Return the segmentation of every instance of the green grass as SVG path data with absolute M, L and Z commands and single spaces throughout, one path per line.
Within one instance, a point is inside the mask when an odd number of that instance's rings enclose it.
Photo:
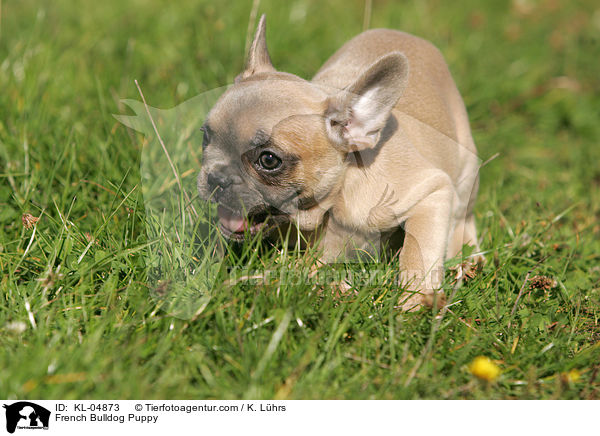
M 173 244 L 172 233 L 160 236 L 169 218 L 150 213 L 154 203 L 148 201 L 146 150 L 156 142 L 121 125 L 111 114 L 131 113 L 119 100 L 140 98 L 133 80 L 138 79 L 150 106 L 171 108 L 205 91 L 231 83 L 241 69 L 251 2 L 161 2 L 157 0 L 88 2 L 83 6 L 64 0 L 49 2 L 2 2 L 0 42 L 0 398 L 353 398 L 591 399 L 600 397 L 600 164 L 600 71 L 600 10 L 595 2 L 466 2 L 458 9 L 449 2 L 373 2 L 371 26 L 401 29 L 429 39 L 443 51 L 467 105 L 481 159 L 500 154 L 483 168 L 476 213 L 481 242 L 489 260 L 481 273 L 458 289 L 451 310 L 441 319 L 431 312 L 403 313 L 394 308 L 397 299 L 391 281 L 375 286 L 359 286 L 358 295 L 337 299 L 301 280 L 301 270 L 292 266 L 305 260 L 297 253 L 268 252 L 259 257 L 249 244 L 244 262 L 273 272 L 265 284 L 243 281 L 230 287 L 218 282 L 186 319 L 170 316 L 152 280 L 159 266 L 183 265 L 180 271 L 162 274 L 181 281 L 195 261 L 195 244 Z M 363 30 L 364 2 L 289 2 L 261 1 L 259 12 L 267 12 L 270 52 L 276 67 L 308 78 L 344 41 Z M 466 367 L 479 354 L 495 360 L 503 372 L 495 383 L 478 382 Z M 194 136 L 180 143 L 192 168 L 179 168 L 186 186 L 194 185 L 199 145 Z M 526 278 L 540 275 L 557 281 L 553 289 L 532 289 Z M 35 229 L 25 229 L 20 217 L 26 212 L 40 218 Z M 171 222 L 190 231 L 204 222 Z M 161 198 L 175 208 L 183 198 Z M 569 380 L 563 374 L 576 369 L 581 377 Z M 451 293 L 451 275 L 448 271 L 446 290 Z

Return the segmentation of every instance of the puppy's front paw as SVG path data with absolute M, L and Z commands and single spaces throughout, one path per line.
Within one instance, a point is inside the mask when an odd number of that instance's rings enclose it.
M 435 310 L 439 310 L 446 305 L 446 298 L 443 291 L 436 291 L 431 290 L 427 291 L 405 292 L 400 297 L 398 306 L 402 311 L 411 312 L 420 310 L 424 307 L 430 309 L 435 307 Z

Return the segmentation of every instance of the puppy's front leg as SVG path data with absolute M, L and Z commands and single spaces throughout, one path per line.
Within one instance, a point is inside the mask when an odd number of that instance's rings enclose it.
M 322 255 L 318 262 L 320 264 L 357 260 L 362 256 L 369 258 L 377 253 L 379 247 L 380 237 L 379 232 L 374 232 L 354 230 L 349 229 L 338 223 L 335 218 L 330 216 L 325 229 L 325 232 L 321 240 L 321 245 Z M 338 277 L 334 282 L 329 284 L 336 295 L 343 295 L 348 293 L 353 285 L 348 281 L 346 277 Z
M 349 229 L 337 222 L 334 217 L 330 217 L 327 223 L 323 237 L 321 241 L 322 255 L 320 259 L 322 263 L 330 263 L 340 261 L 358 260 L 362 256 L 363 259 L 371 259 L 376 256 L 379 250 L 381 236 L 379 231 L 373 231 L 362 229 Z
M 400 283 L 408 292 L 401 296 L 399 303 L 403 310 L 414 310 L 422 306 L 431 307 L 435 304 L 438 308 L 445 304 L 445 299 L 443 291 L 439 291 L 444 277 L 444 259 L 451 222 L 454 193 L 454 189 L 449 181 L 444 181 L 430 194 L 414 206 L 410 211 L 404 226 L 405 232 L 404 244 L 400 254 Z

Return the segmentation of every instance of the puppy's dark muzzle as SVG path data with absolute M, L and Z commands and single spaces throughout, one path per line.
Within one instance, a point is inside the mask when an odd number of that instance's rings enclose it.
M 210 188 L 213 189 L 219 187 L 224 189 L 231 185 L 234 181 L 229 177 L 218 174 L 213 174 L 209 173 L 207 177 L 207 181 Z
M 223 175 L 217 174 L 210 174 L 210 172 L 207 176 L 207 183 L 209 190 L 213 195 L 214 199 L 218 202 L 220 197 L 222 196 L 224 190 L 233 184 L 232 179 Z

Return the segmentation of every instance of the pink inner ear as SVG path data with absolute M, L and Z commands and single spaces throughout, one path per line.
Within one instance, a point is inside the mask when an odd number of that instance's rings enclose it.
M 350 132 L 353 127 L 353 124 L 351 119 L 349 119 L 342 124 L 342 134 L 345 140 L 348 140 L 352 138 Z
M 342 132 L 343 138 L 347 143 L 351 151 L 360 151 L 374 148 L 376 144 L 378 131 L 365 132 L 366 128 L 363 124 L 357 120 L 349 120 L 344 128 Z

